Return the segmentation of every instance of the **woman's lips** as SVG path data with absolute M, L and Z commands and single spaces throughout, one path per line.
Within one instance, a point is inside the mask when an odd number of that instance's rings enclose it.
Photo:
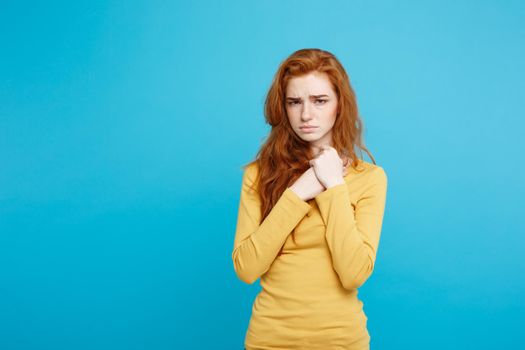
M 310 126 L 308 127 L 300 127 L 300 130 L 305 133 L 309 133 L 313 132 L 318 128 L 314 126 Z

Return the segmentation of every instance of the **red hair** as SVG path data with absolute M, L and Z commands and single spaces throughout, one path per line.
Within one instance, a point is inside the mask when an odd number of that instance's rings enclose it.
M 356 96 L 343 66 L 332 53 L 319 49 L 300 49 L 293 53 L 281 63 L 274 77 L 266 97 L 264 108 L 265 120 L 271 126 L 271 130 L 265 142 L 257 153 L 255 160 L 243 166 L 244 168 L 253 163 L 257 163 L 259 171 L 255 182 L 261 202 L 261 223 L 269 213 L 286 188 L 292 185 L 310 166 L 308 161 L 314 157 L 308 142 L 301 139 L 293 130 L 289 122 L 285 106 L 285 94 L 288 81 L 293 77 L 301 76 L 313 72 L 326 73 L 337 96 L 338 103 L 336 120 L 333 126 L 332 135 L 333 146 L 344 161 L 351 161 L 351 166 L 357 170 L 358 160 L 356 156 L 356 150 L 364 150 L 376 165 L 375 160 L 363 143 L 362 138 L 363 125 L 358 113 Z

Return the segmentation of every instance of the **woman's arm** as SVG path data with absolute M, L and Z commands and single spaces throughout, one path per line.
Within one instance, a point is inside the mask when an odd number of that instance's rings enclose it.
M 331 253 L 333 266 L 339 277 L 344 289 L 355 289 L 361 286 L 368 278 L 373 270 L 379 242 L 386 200 L 387 184 L 387 175 L 382 167 L 376 166 L 369 175 L 369 179 L 364 190 L 362 197 L 357 201 L 355 211 L 351 203 L 346 182 L 329 188 L 315 197 L 317 203 L 324 222 L 327 227 L 326 232 L 326 240 Z
M 242 281 L 251 284 L 267 271 L 279 252 L 287 237 L 311 208 L 310 204 L 303 200 L 289 188 L 285 190 L 268 215 L 261 224 L 260 202 L 259 193 L 249 188 L 254 184 L 256 173 L 256 167 L 252 164 L 246 168 L 243 175 L 234 245 L 232 256 L 235 272 Z

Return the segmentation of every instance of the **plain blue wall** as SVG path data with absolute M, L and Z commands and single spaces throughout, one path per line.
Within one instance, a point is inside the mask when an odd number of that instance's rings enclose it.
M 373 349 L 515 349 L 523 346 L 525 305 L 524 198 L 525 5 L 520 1 L 339 1 L 175 2 L 164 1 L 110 2 L 98 1 L 2 2 L 0 6 L 0 349 L 241 349 L 258 283 L 248 286 L 235 277 L 231 257 L 242 173 L 240 166 L 253 158 L 268 130 L 261 113 L 265 94 L 280 61 L 297 49 L 316 46 L 333 52 L 346 68 L 358 97 L 368 147 L 389 176 L 386 212 L 375 271 L 359 294 L 365 305 Z

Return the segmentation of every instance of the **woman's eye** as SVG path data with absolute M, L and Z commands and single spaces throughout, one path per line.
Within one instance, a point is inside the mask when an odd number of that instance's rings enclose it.
M 324 104 L 328 101 L 324 99 L 318 99 L 314 101 L 317 103 L 320 104 Z M 300 102 L 302 101 L 289 101 L 288 104 L 290 105 L 294 105 L 302 103 Z

